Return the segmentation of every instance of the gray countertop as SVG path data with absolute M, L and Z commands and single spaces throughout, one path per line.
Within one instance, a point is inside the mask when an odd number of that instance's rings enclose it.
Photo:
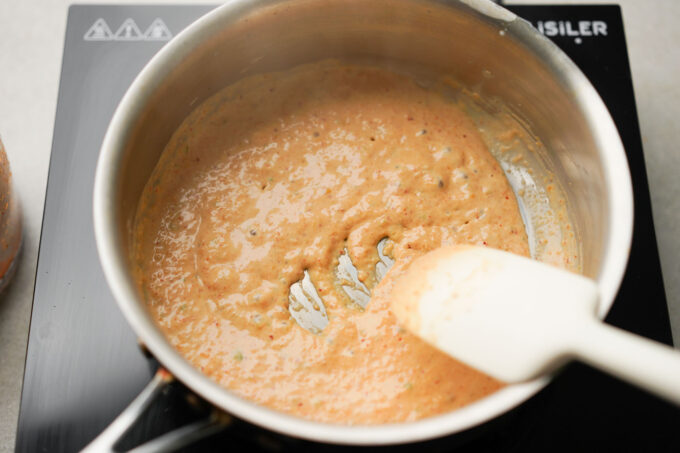
M 24 230 L 24 249 L 14 281 L 5 293 L 0 296 L 0 453 L 13 451 L 20 396 L 44 201 L 66 21 L 69 0 L 25 0 L 17 2 L 0 1 L 0 133 L 5 143 L 23 210 Z M 680 16 L 680 2 L 676 0 L 648 0 L 592 1 L 514 0 L 506 3 L 523 4 L 618 3 L 622 5 L 640 124 L 649 180 L 656 231 L 675 342 L 680 343 L 680 283 L 675 277 L 680 271 L 680 198 L 680 153 L 677 148 L 680 138 L 680 83 L 677 78 L 680 73 L 680 31 L 677 27 L 677 20 Z M 188 3 L 188 1 L 158 0 L 122 1 L 116 3 Z M 88 3 L 112 3 L 97 0 Z

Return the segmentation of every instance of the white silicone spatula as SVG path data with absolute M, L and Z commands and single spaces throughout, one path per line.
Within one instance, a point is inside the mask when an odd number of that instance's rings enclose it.
M 392 310 L 402 325 L 446 353 L 490 375 L 507 382 L 525 381 L 549 372 L 572 359 L 578 359 L 674 402 L 680 405 L 680 352 L 670 347 L 607 325 L 597 319 L 598 287 L 594 281 L 555 267 L 505 252 L 484 247 L 464 246 L 442 248 L 427 254 L 412 263 L 404 275 L 397 280 L 392 295 Z

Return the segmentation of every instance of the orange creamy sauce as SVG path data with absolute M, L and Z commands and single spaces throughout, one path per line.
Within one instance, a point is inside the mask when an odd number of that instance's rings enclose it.
M 496 160 L 490 155 L 472 121 L 440 94 L 421 87 L 409 77 L 372 66 L 349 65 L 330 61 L 298 67 L 286 72 L 249 77 L 221 91 L 199 106 L 174 133 L 142 196 L 134 232 L 137 281 L 151 313 L 176 349 L 201 371 L 238 395 L 278 410 L 317 421 L 362 424 L 409 421 L 450 411 L 490 394 L 504 385 L 441 353 L 399 327 L 389 308 L 389 297 L 374 297 L 363 311 L 341 292 L 334 270 L 345 247 L 369 289 L 375 287 L 376 244 L 386 236 L 392 241 L 390 253 L 401 269 L 415 257 L 444 244 L 474 243 L 528 255 L 527 238 L 514 195 Z M 301 279 L 306 268 L 328 312 L 329 324 L 319 335 L 305 331 L 292 319 L 288 310 L 289 285 Z M 389 273 L 378 293 L 388 294 L 392 280 Z

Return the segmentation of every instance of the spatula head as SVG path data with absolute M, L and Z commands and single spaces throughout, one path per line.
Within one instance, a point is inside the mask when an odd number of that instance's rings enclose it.
M 547 372 L 564 363 L 569 357 L 566 339 L 575 334 L 584 318 L 595 316 L 598 292 L 594 281 L 559 268 L 506 252 L 485 247 L 469 246 L 442 247 L 414 261 L 396 283 L 392 292 L 391 309 L 403 326 L 446 353 L 490 375 L 507 382 L 516 382 L 530 379 Z

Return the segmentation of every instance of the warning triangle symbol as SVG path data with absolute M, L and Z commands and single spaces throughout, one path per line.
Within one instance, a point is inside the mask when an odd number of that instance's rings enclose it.
M 113 35 L 107 23 L 102 18 L 98 18 L 94 23 L 88 30 L 84 35 L 83 39 L 87 41 L 105 41 L 113 39 Z
M 145 40 L 150 41 L 164 41 L 172 39 L 172 35 L 165 23 L 159 18 L 156 18 L 152 23 L 147 29 L 144 35 Z
M 113 39 L 120 41 L 131 41 L 140 40 L 144 39 L 142 33 L 132 18 L 127 18 L 123 23 L 116 32 Z

